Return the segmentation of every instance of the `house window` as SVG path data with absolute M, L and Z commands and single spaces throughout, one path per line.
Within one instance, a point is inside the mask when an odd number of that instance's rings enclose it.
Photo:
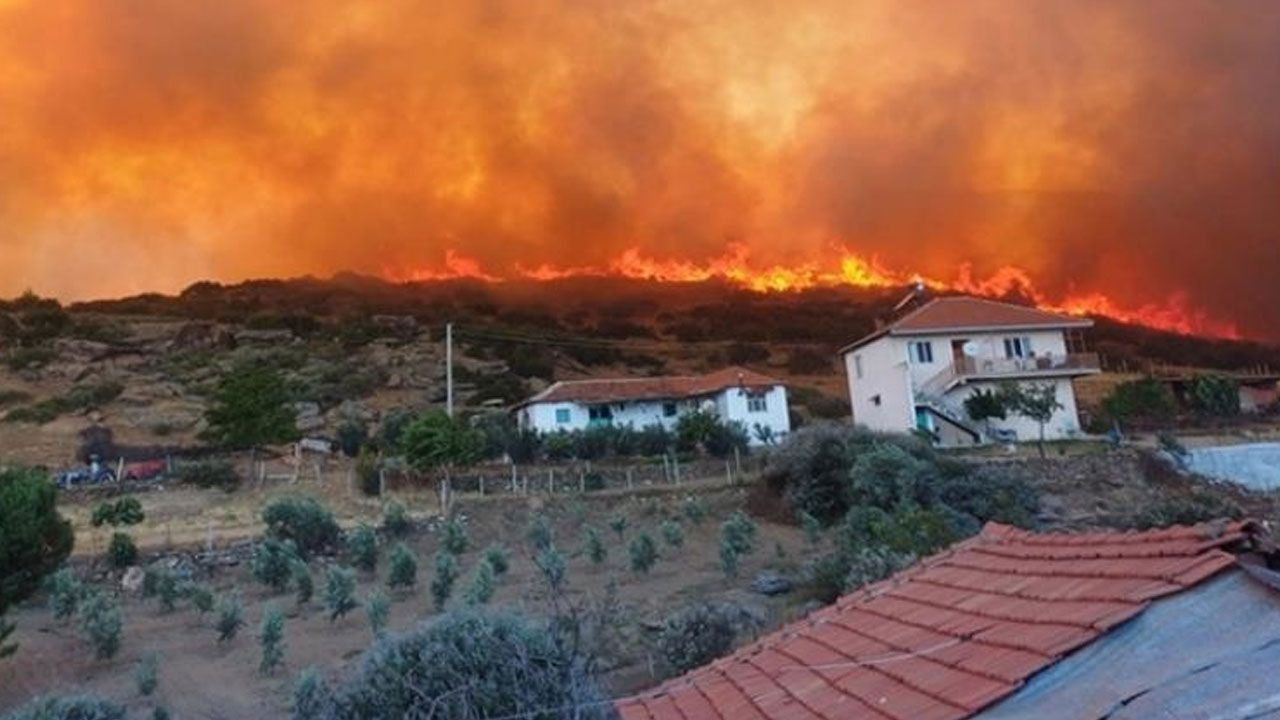
M 919 341 L 910 343 L 910 356 L 913 361 L 920 364 L 929 364 L 933 362 L 932 344 L 928 341 Z
M 854 355 L 854 363 L 855 375 L 857 379 L 863 379 L 863 371 L 862 360 L 861 355 Z
M 613 416 L 611 408 L 607 405 L 595 406 L 589 408 L 589 420 L 592 422 L 608 422 L 612 420 Z
M 663 404 L 662 412 L 664 417 L 672 417 L 676 416 L 678 411 L 676 402 L 668 402 Z
M 747 408 L 749 412 L 758 413 L 767 412 L 767 402 L 765 393 L 752 393 L 747 396 Z
M 1004 342 L 1005 357 L 1010 359 L 1017 358 L 1027 358 L 1032 356 L 1031 342 L 1029 337 L 1024 336 L 1022 337 L 1010 337 L 1004 338 Z
M 557 408 L 555 411 L 555 420 L 557 424 L 566 424 L 570 422 L 570 410 L 567 408 Z

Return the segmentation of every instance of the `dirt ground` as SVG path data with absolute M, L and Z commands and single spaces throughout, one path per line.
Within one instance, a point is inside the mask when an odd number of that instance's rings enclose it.
M 755 611 L 770 629 L 800 614 L 803 601 L 796 593 L 771 599 L 749 592 L 750 580 L 763 568 L 793 573 L 814 552 L 796 528 L 761 521 L 758 546 L 736 579 L 726 581 L 717 558 L 718 526 L 728 514 L 744 505 L 747 488 L 694 484 L 624 494 L 608 493 L 553 497 L 498 497 L 461 499 L 454 512 L 466 520 L 471 543 L 460 561 L 462 571 L 450 605 L 458 604 L 482 549 L 495 541 L 512 550 L 511 572 L 501 580 L 493 604 L 536 615 L 542 611 L 540 588 L 524 536 L 530 514 L 543 510 L 554 520 L 556 544 L 570 554 L 569 581 L 576 598 L 600 600 L 610 579 L 617 581 L 619 636 L 607 658 L 609 691 L 619 695 L 654 684 L 658 679 L 648 655 L 649 623 L 656 623 L 673 608 L 701 600 L 733 600 Z M 291 593 L 275 596 L 252 579 L 246 566 L 219 569 L 206 579 L 218 592 L 238 586 L 244 593 L 246 626 L 233 641 L 219 645 L 210 617 L 203 618 L 185 604 L 165 615 L 153 601 L 122 594 L 125 625 L 122 651 L 110 661 L 96 661 L 74 624 L 55 621 L 39 595 L 14 613 L 19 654 L 0 665 L 0 711 L 47 692 L 87 691 L 128 705 L 136 717 L 161 704 L 179 718 L 287 718 L 292 684 L 299 670 L 315 665 L 336 679 L 348 672 L 372 639 L 363 608 L 331 624 L 320 603 L 323 559 L 311 566 L 318 590 L 310 604 L 298 608 Z M 207 524 L 215 521 L 215 545 L 257 534 L 256 510 L 271 496 L 300 490 L 287 485 L 266 490 L 249 489 L 229 495 L 217 490 L 174 489 L 140 494 L 149 520 L 137 532 L 145 547 L 204 543 Z M 412 593 L 395 597 L 389 628 L 401 631 L 434 616 L 428 588 L 437 538 L 430 522 L 421 522 L 407 541 L 419 556 L 418 584 Z M 286 609 L 286 668 L 267 678 L 259 674 L 258 624 L 269 602 Z M 658 540 L 662 559 L 648 575 L 636 575 L 627 566 L 626 543 L 606 527 L 605 517 L 616 510 L 628 514 L 627 540 L 643 528 Z M 704 495 L 712 511 L 700 525 L 683 520 L 686 538 L 682 549 L 663 544 L 656 528 L 664 517 L 678 517 L 681 502 L 692 493 Z M 76 564 L 85 574 L 106 540 L 84 523 L 92 502 L 85 499 L 70 503 L 65 510 L 76 520 L 81 554 Z M 336 490 L 324 496 L 345 524 L 378 518 L 379 504 Z M 139 697 L 133 672 L 140 658 L 151 649 L 161 654 L 159 689 L 152 699 Z M 596 568 L 580 551 L 585 526 L 596 525 L 605 535 L 610 557 L 604 565 Z M 420 522 L 436 512 L 433 495 L 400 495 Z M 386 578 L 385 543 L 376 573 L 361 573 L 357 597 L 363 598 Z

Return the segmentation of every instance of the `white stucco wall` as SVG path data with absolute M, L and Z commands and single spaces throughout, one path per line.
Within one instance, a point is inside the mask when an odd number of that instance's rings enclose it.
M 893 432 L 905 432 L 914 427 L 914 402 L 905 350 L 895 338 L 886 336 L 844 354 L 846 376 L 849 386 L 853 423 L 875 430 Z M 858 378 L 857 367 L 860 358 L 862 377 Z
M 1001 360 L 1005 359 L 1004 339 L 1016 337 L 1029 338 L 1032 350 L 1037 355 L 1051 355 L 1060 356 L 1066 353 L 1065 336 L 1062 331 L 1012 331 L 962 334 L 944 334 L 909 337 L 892 337 L 888 339 L 896 343 L 904 358 L 908 361 L 913 382 L 917 388 L 953 363 L 952 341 L 972 341 L 977 345 L 975 357 L 979 362 L 983 359 L 994 359 Z M 909 342 L 928 342 L 932 345 L 933 363 L 919 363 L 911 356 Z
M 765 393 L 766 410 L 757 412 L 749 411 L 747 394 L 739 388 L 732 388 L 704 398 L 669 401 L 657 401 L 650 400 L 609 403 L 612 413 L 612 424 L 618 426 L 629 425 L 636 429 L 659 423 L 668 429 L 674 429 L 681 415 L 706 407 L 714 411 L 722 420 L 740 422 L 748 430 L 752 444 L 759 444 L 754 431 L 756 424 L 771 428 L 775 436 L 780 438 L 790 431 L 788 403 L 785 386 L 777 385 Z M 589 405 L 572 402 L 541 402 L 527 405 L 518 412 L 521 426 L 535 429 L 539 432 L 572 431 L 586 429 L 590 423 Z M 556 417 L 558 409 L 568 410 L 569 422 L 558 423 Z M 677 414 L 667 417 L 663 407 L 669 402 L 676 403 Z
M 1057 410 L 1045 428 L 1045 438 L 1051 440 L 1067 439 L 1079 436 L 1081 431 L 1073 384 L 1070 378 L 1022 380 L 1023 384 L 1054 384 L 1057 400 L 1064 406 Z M 1039 438 L 1039 426 L 1035 421 L 1010 413 L 1006 420 L 992 420 L 989 426 L 994 429 L 1009 430 L 1015 432 L 1019 441 L 1033 441 Z M 958 411 L 958 416 L 964 418 L 963 400 L 979 390 L 992 391 L 999 388 L 999 382 L 971 382 L 957 388 L 946 396 L 946 404 Z M 986 432 L 987 424 L 974 422 L 974 426 Z

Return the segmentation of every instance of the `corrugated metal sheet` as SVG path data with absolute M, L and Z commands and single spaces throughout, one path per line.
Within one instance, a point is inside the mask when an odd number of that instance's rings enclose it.
M 975 716 L 984 720 L 1075 720 L 1094 718 L 1113 720 L 1146 720 L 1150 718 L 1240 719 L 1271 716 L 1280 706 L 1280 595 L 1240 570 L 1232 570 L 1196 587 L 1156 601 L 1138 616 L 1031 678 L 1019 691 Z

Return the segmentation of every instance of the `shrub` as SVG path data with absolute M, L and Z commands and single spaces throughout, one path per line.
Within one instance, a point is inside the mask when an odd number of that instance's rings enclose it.
M 292 720 L 325 720 L 337 717 L 336 710 L 333 706 L 333 692 L 314 667 L 305 670 L 300 675 L 294 690 L 291 716 Z
M 641 532 L 632 539 L 628 547 L 630 566 L 633 572 L 647 574 L 656 562 L 658 557 L 656 544 L 648 533 Z
M 718 458 L 723 458 L 732 454 L 735 449 L 742 453 L 749 449 L 750 434 L 742 423 L 735 421 L 726 423 L 718 423 L 705 438 L 702 444 L 708 454 Z M 766 431 L 765 436 L 771 440 L 772 436 Z
M 286 589 L 293 574 L 294 563 L 300 560 L 292 541 L 268 537 L 256 546 L 250 564 L 252 575 L 257 581 L 269 587 L 275 592 L 282 592 Z
M 416 555 L 403 543 L 397 543 L 392 549 L 389 556 L 389 570 L 387 583 L 390 588 L 407 588 L 415 585 L 418 562 Z
M 486 548 L 482 555 L 482 559 L 489 563 L 497 576 L 501 576 L 507 573 L 509 566 L 509 551 L 503 546 L 495 544 Z
M 741 627 L 746 623 L 748 616 L 741 609 L 731 605 L 702 603 L 681 610 L 671 616 L 664 622 L 657 639 L 658 652 L 673 676 L 707 664 L 731 651 Z
M 294 717 L 346 719 L 415 717 L 478 718 L 551 716 L 547 708 L 574 708 L 573 716 L 582 720 L 599 720 L 613 716 L 613 710 L 580 659 L 542 627 L 513 615 L 455 611 L 402 635 L 384 637 L 367 652 L 357 675 L 331 699 L 318 681 L 310 681 L 306 708 L 295 700 Z M 457 678 L 466 678 L 468 682 L 460 685 Z
M 120 648 L 123 619 L 118 603 L 98 591 L 87 595 L 79 607 L 81 629 L 94 647 L 95 655 L 98 659 L 108 659 L 114 656 Z
M 375 638 L 381 637 L 388 621 L 390 609 L 390 600 L 386 594 L 379 590 L 373 590 L 366 599 L 365 606 L 371 632 Z
M 443 609 L 452 593 L 453 587 L 459 573 L 457 559 L 453 554 L 442 550 L 435 553 L 434 560 L 434 572 L 430 587 L 431 593 L 436 610 L 439 611 Z
M 480 605 L 487 604 L 494 594 L 496 587 L 496 573 L 492 566 L 482 558 L 477 564 L 470 584 L 464 596 L 467 605 Z
M 354 458 L 362 454 L 369 440 L 369 436 L 367 426 L 357 418 L 346 418 L 336 428 L 336 442 L 341 452 L 349 458 Z
M 689 496 L 683 502 L 682 507 L 682 511 L 685 518 L 695 525 L 699 525 L 708 516 L 710 511 L 707 502 L 704 497 L 696 496 Z
M 381 471 L 376 456 L 365 446 L 360 449 L 354 469 L 358 486 L 363 494 L 370 497 L 379 496 L 382 490 L 382 482 Z
M 401 537 L 407 534 L 413 528 L 406 507 L 398 501 L 392 500 L 384 505 L 383 518 L 383 528 L 389 535 Z
M 32 470 L 12 468 L 0 471 L 0 616 L 14 603 L 26 598 L 39 587 L 44 577 L 59 567 L 71 551 L 74 539 L 70 523 L 61 517 L 56 507 L 57 489 L 45 474 Z
M 468 422 L 460 418 L 451 418 L 442 411 L 431 411 L 414 420 L 403 432 L 401 439 L 401 448 L 406 459 L 413 468 L 420 471 L 428 471 L 473 463 L 481 459 L 484 447 L 484 435 L 471 427 Z
M 376 533 L 368 525 L 362 524 L 348 533 L 346 542 L 348 554 L 353 565 L 357 568 L 371 573 L 376 569 L 378 554 Z
M 188 584 L 184 589 L 184 593 L 196 611 L 202 615 L 206 614 L 214 609 L 215 601 L 213 593 L 207 586 L 199 584 Z
M 595 527 L 587 526 L 585 533 L 585 553 L 593 564 L 599 565 L 604 563 L 607 559 L 607 550 L 601 536 L 601 533 Z
M 182 589 L 177 576 L 172 569 L 158 564 L 153 564 L 146 572 L 144 578 L 151 578 L 151 587 L 159 602 L 160 610 L 165 613 L 172 612 L 176 607 L 178 602 L 182 597 Z
M 1178 525 L 1190 525 L 1225 518 L 1237 519 L 1243 517 L 1244 511 L 1240 506 L 1231 501 L 1207 492 L 1197 492 L 1186 496 L 1166 498 L 1140 509 L 1134 516 L 1130 524 L 1133 529 L 1142 530 Z
M 315 498 L 303 496 L 279 498 L 269 503 L 263 512 L 263 519 L 267 527 L 267 533 L 270 537 L 292 541 L 299 555 L 306 556 L 336 545 L 341 535 L 340 529 L 330 511 Z
M 135 670 L 135 682 L 139 693 L 143 696 L 150 696 L 158 686 L 158 669 L 159 655 L 153 651 L 149 651 L 143 655 Z
M 678 548 L 682 546 L 684 542 L 684 535 L 683 530 L 679 522 L 672 520 L 667 520 L 662 522 L 659 529 L 664 541 L 670 546 L 674 548 Z
M 127 533 L 115 531 L 112 535 L 107 552 L 107 558 L 112 567 L 119 569 L 127 567 L 137 563 L 138 551 L 131 536 Z
M 218 633 L 218 642 L 226 642 L 232 640 L 244 624 L 243 615 L 243 605 L 239 591 L 232 591 L 222 595 L 218 601 L 216 611 L 215 628 Z
M 742 511 L 735 511 L 721 526 L 721 536 L 726 539 L 738 554 L 748 554 L 753 552 L 757 531 L 755 523 Z
M 205 414 L 207 426 L 203 437 L 214 444 L 233 449 L 246 449 L 272 444 L 291 442 L 297 438 L 296 417 L 284 379 L 277 369 L 262 362 L 243 364 L 226 372 L 220 380 Z
M 1239 383 L 1231 378 L 1223 375 L 1197 374 L 1191 381 L 1188 397 L 1192 410 L 1204 416 L 1219 417 L 1231 417 L 1240 414 Z
M 548 587 L 554 593 L 562 589 L 567 577 L 567 561 L 563 553 L 552 545 L 547 547 L 535 557 L 535 563 Z
M 885 548 L 862 547 L 845 548 L 840 551 L 826 555 L 812 562 L 806 569 L 806 581 L 815 599 L 825 603 L 833 602 L 841 595 L 863 586 L 886 578 L 914 562 L 915 556 L 895 553 Z
M 1168 385 L 1154 378 L 1147 377 L 1118 384 L 1102 402 L 1102 410 L 1104 415 L 1111 420 L 1124 421 L 1136 420 L 1159 421 L 1173 417 L 1176 412 L 1176 402 Z
M 285 645 L 284 640 L 284 616 L 282 612 L 275 604 L 267 606 L 264 611 L 259 632 L 259 641 L 261 652 L 259 672 L 264 675 L 271 675 L 283 662 Z
M 242 481 L 231 462 L 219 460 L 210 460 L 181 464 L 175 473 L 179 481 L 192 484 L 204 489 L 217 488 L 229 493 L 237 489 Z
M 460 555 L 465 552 L 468 546 L 468 539 L 466 530 L 462 523 L 456 518 L 450 518 L 441 526 L 441 545 L 445 551 L 455 555 Z
M 1039 492 L 1022 477 L 995 465 L 986 464 L 965 474 L 951 474 L 942 478 L 936 487 L 936 500 L 950 509 L 968 516 L 974 520 L 968 526 L 975 531 L 983 522 L 994 521 L 1026 528 L 1032 527 L 1039 507 Z
M 329 614 L 329 618 L 331 623 L 342 617 L 360 605 L 354 594 L 356 581 L 354 570 L 333 565 L 326 570 L 326 580 L 324 598 L 325 606 Z
M 655 423 L 642 428 L 638 432 L 635 439 L 635 449 L 638 454 L 651 457 L 663 455 L 670 451 L 674 443 L 673 435 L 663 425 Z
M 821 523 L 817 518 L 802 509 L 798 514 L 800 523 L 806 539 L 810 546 L 816 546 L 820 541 L 823 528 Z
M 551 546 L 553 542 L 553 530 L 550 520 L 544 514 L 538 513 L 531 517 L 526 534 L 526 539 L 535 550 L 541 551 Z
M 49 604 L 55 619 L 64 620 L 69 618 L 75 614 L 77 608 L 85 593 L 85 588 L 70 568 L 65 567 L 47 577 L 46 585 L 49 595 Z
M 141 523 L 145 518 L 141 503 L 135 497 L 126 497 L 113 502 L 102 502 L 94 509 L 91 519 L 92 527 L 99 527 L 106 524 L 116 527 L 123 525 L 133 525 Z
M 36 699 L 10 714 L 4 716 L 5 720 L 126 720 L 127 716 L 126 708 L 91 696 L 50 696 Z
M 628 523 L 628 519 L 626 515 L 620 512 L 614 512 L 608 518 L 607 523 L 617 536 L 619 540 L 623 539 Z
M 294 585 L 296 602 L 300 606 L 309 602 L 314 593 L 314 581 L 307 562 L 299 558 L 295 558 L 290 564 L 290 574 Z

